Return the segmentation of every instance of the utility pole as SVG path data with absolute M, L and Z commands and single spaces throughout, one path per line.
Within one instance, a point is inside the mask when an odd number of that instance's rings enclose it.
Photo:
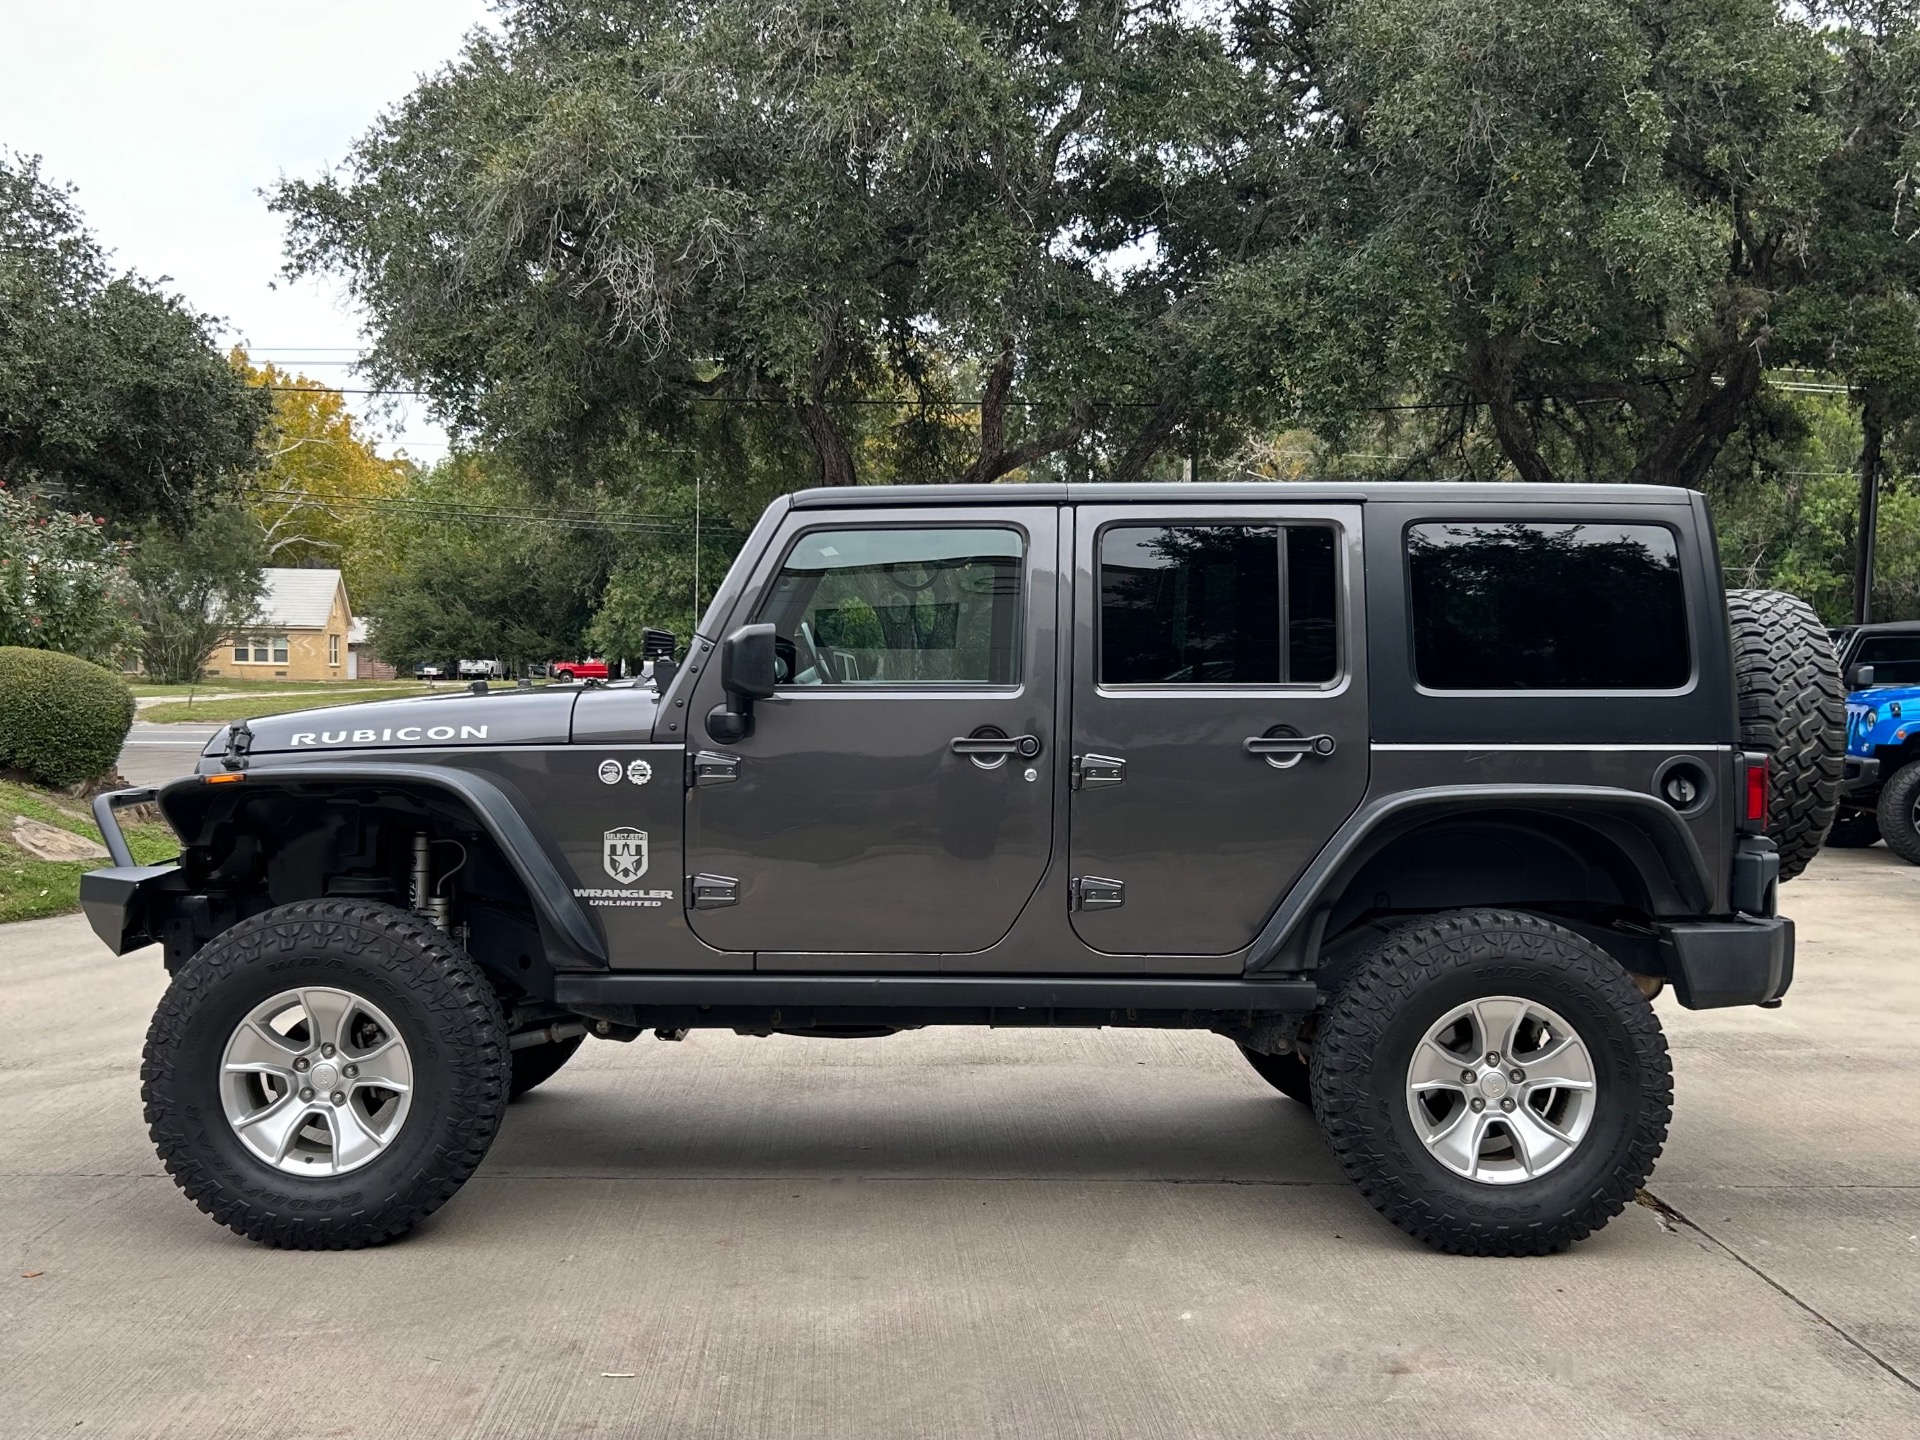
M 693 587 L 693 626 L 697 629 L 701 617 L 700 604 L 701 526 L 701 475 L 696 471 L 695 487 L 696 495 L 694 576 Z
M 1884 416 L 1881 406 L 1869 395 L 1862 403 L 1863 441 L 1860 462 L 1860 494 L 1854 588 L 1854 623 L 1863 625 L 1870 622 L 1877 529 L 1877 495 L 1882 463 Z

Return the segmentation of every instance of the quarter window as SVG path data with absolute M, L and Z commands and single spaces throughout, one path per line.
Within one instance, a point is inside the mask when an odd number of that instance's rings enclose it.
M 1416 677 L 1427 689 L 1471 691 L 1590 690 L 1665 690 L 1683 686 L 1692 674 L 1682 578 L 1674 534 L 1662 526 L 1585 523 L 1436 523 L 1411 526 L 1407 537 Z
M 1337 591 L 1334 531 L 1326 526 L 1205 525 L 1109 528 L 1100 541 L 1100 683 L 1107 685 L 1242 685 L 1325 684 L 1338 674 Z
M 781 685 L 1015 684 L 1018 680 L 1024 542 L 1018 530 L 984 527 L 816 531 L 797 539 L 758 614 L 776 627 L 777 674 Z

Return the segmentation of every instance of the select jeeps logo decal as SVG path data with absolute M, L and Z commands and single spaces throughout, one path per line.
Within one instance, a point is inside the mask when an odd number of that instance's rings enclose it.
M 616 758 L 608 758 L 601 761 L 597 769 L 598 780 L 607 785 L 617 785 L 623 777 L 634 785 L 646 785 L 653 777 L 652 765 L 644 759 L 634 759 L 623 767 L 621 761 Z
M 605 832 L 603 839 L 603 867 L 610 877 L 621 884 L 630 884 L 646 874 L 649 862 L 648 833 L 628 825 Z
M 602 867 L 610 877 L 624 887 L 645 876 L 650 862 L 648 832 L 629 826 L 621 826 L 603 833 Z M 597 908 L 658 908 L 674 897 L 671 889 L 635 890 L 631 889 L 575 888 L 572 895 Z
M 290 748 L 312 746 L 353 745 L 399 742 L 408 743 L 456 740 L 486 740 L 489 732 L 487 725 L 441 725 L 429 727 L 416 726 L 296 733 L 290 737 Z

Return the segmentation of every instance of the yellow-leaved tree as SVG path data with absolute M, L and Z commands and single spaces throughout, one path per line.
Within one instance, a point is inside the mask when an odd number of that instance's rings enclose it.
M 231 361 L 250 383 L 272 390 L 272 415 L 261 441 L 267 461 L 248 486 L 248 501 L 265 532 L 270 565 L 341 568 L 351 597 L 376 564 L 380 501 L 399 495 L 413 469 L 408 461 L 381 458 L 348 409 L 340 390 L 270 364 L 254 365 L 243 349 L 235 348 Z

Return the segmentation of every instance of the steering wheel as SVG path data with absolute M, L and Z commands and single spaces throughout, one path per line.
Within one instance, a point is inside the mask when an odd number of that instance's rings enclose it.
M 774 642 L 775 654 L 775 685 L 794 684 L 798 673 L 797 648 L 792 640 L 776 634 Z

